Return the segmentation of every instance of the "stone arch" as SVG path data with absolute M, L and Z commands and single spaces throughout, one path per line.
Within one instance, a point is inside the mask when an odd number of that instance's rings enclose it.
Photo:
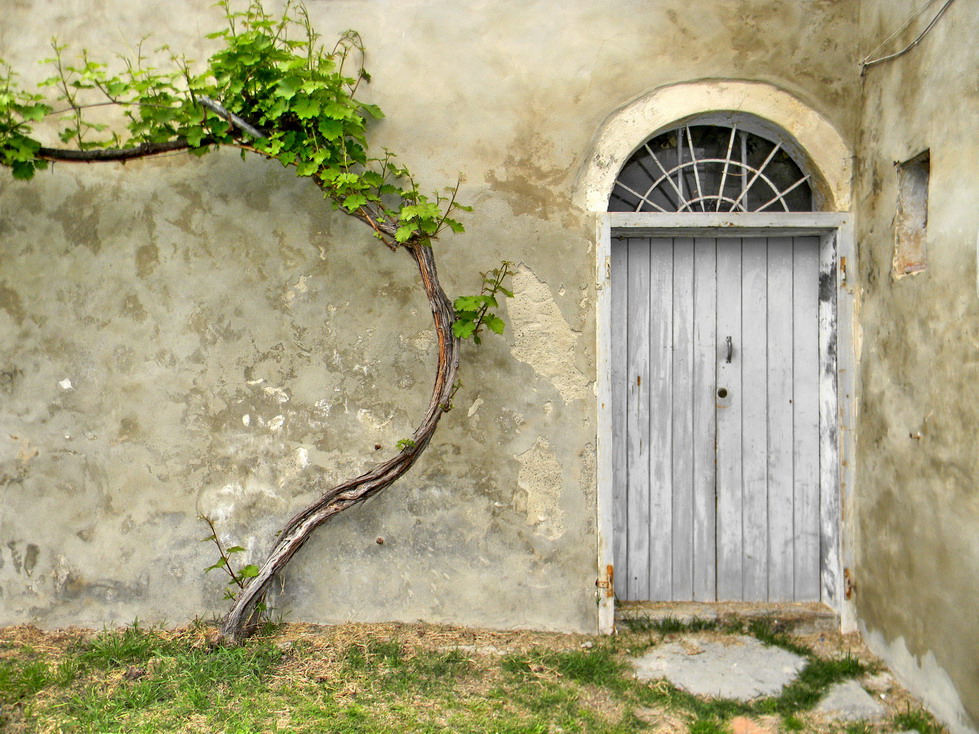
M 767 83 L 724 80 L 677 83 L 656 89 L 629 103 L 612 114 L 598 131 L 589 154 L 578 175 L 574 195 L 574 202 L 583 209 L 597 213 L 607 211 L 609 196 L 618 173 L 634 151 L 656 133 L 672 124 L 711 113 L 728 113 L 751 116 L 775 126 L 793 139 L 813 166 L 816 192 L 822 201 L 822 211 L 849 211 L 851 197 L 852 153 L 834 127 L 821 115 L 790 94 Z

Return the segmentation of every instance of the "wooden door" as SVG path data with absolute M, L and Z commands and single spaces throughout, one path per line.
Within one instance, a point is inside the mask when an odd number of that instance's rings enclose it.
M 612 240 L 612 370 L 614 549 L 617 594 L 620 600 L 698 600 L 803 601 L 820 599 L 819 237 L 679 238 L 619 237 Z

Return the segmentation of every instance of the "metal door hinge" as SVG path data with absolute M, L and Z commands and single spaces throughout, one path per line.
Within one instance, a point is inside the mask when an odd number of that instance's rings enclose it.
M 595 583 L 596 587 L 605 590 L 605 596 L 610 597 L 614 596 L 614 570 L 612 565 L 607 565 L 605 578 L 598 578 Z
M 853 574 L 849 568 L 844 568 L 844 595 L 845 599 L 850 600 L 855 592 L 856 588 L 856 583 Z
M 840 266 L 841 282 L 842 286 L 847 286 L 847 260 L 846 256 L 840 256 Z

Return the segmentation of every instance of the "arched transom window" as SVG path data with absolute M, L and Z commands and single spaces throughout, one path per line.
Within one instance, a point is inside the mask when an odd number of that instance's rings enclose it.
M 618 176 L 609 199 L 609 211 L 646 212 L 744 212 L 770 211 L 798 212 L 815 210 L 810 178 L 782 143 L 737 124 L 710 124 L 691 122 L 656 135 L 638 149 L 627 162 Z

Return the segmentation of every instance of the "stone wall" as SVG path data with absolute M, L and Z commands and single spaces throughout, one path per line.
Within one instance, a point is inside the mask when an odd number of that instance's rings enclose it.
M 953 3 L 928 36 L 908 55 L 866 69 L 856 185 L 861 338 L 860 403 L 857 430 L 857 480 L 852 502 L 857 610 L 869 643 L 916 692 L 958 732 L 972 731 L 979 721 L 979 634 L 975 611 L 979 598 L 979 478 L 979 290 L 977 284 L 979 129 L 979 48 L 974 41 L 979 12 L 975 3 Z M 925 268 L 912 275 L 894 267 L 900 165 L 930 150 Z M 919 2 L 876 0 L 861 4 L 862 54 L 867 54 L 923 5 Z M 908 45 L 942 5 L 938 3 L 878 53 L 887 54 Z
M 0 623 L 99 625 L 141 620 L 174 624 L 223 611 L 220 577 L 201 573 L 215 558 L 199 513 L 214 518 L 224 541 L 248 547 L 248 561 L 258 561 L 273 531 L 323 483 L 349 476 L 396 450 L 426 405 L 434 352 L 428 317 L 409 259 L 380 247 L 362 228 L 329 209 L 315 190 L 276 165 L 220 153 L 96 167 L 59 165 L 30 184 L 0 178 Z M 475 206 L 466 234 L 438 243 L 442 276 L 451 293 L 477 291 L 479 273 L 506 258 L 517 263 L 506 334 L 467 351 L 457 403 L 418 466 L 396 487 L 324 527 L 291 567 L 274 602 L 288 620 L 417 620 L 493 626 L 594 631 L 597 623 L 594 218 L 571 203 L 575 179 L 603 122 L 619 107 L 661 86 L 703 79 L 765 82 L 788 93 L 829 121 L 852 146 L 860 119 L 856 3 L 708 0 L 692 15 L 683 1 L 561 2 L 309 0 L 309 14 L 326 39 L 351 26 L 363 34 L 374 80 L 366 94 L 388 114 L 372 133 L 434 189 L 463 179 L 462 199 Z M 32 67 L 51 35 L 109 58 L 147 34 L 194 58 L 208 51 L 199 38 L 222 23 L 218 10 L 183 0 L 156 6 L 113 0 L 38 3 L 10 0 L 0 29 L 0 55 L 35 79 L 44 75 Z

